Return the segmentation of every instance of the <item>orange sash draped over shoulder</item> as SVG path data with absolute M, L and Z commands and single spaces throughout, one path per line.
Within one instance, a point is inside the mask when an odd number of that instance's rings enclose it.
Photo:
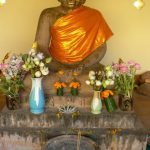
M 55 58 L 58 61 L 62 63 L 66 63 L 70 64 L 82 61 L 84 59 L 88 56 L 101 45 L 111 36 L 113 35 L 112 31 L 111 30 L 108 26 L 100 12 L 94 9 L 88 7 L 82 6 L 76 9 L 75 9 L 68 14 L 58 19 L 53 26 L 51 30 L 51 38 L 50 53 L 54 59 Z

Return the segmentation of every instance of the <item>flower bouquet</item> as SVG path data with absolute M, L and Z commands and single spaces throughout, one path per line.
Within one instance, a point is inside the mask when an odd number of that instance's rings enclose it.
M 71 95 L 74 96 L 78 96 L 79 92 L 78 90 L 80 86 L 81 86 L 79 82 L 75 80 L 73 80 L 69 85 L 69 86 L 71 89 Z
M 114 99 L 113 98 L 114 92 L 113 94 L 112 90 L 105 90 L 101 92 L 101 99 L 104 100 L 105 105 L 108 112 L 112 112 L 116 110 L 117 108 L 117 106 Z
M 111 66 L 108 66 L 104 67 L 104 70 L 98 71 L 94 72 L 96 71 L 90 71 L 89 74 L 89 80 L 86 80 L 86 84 L 89 85 L 91 85 L 93 89 L 93 90 L 97 91 L 101 91 L 105 90 L 108 86 L 113 85 L 114 85 L 114 81 L 113 70 Z
M 124 111 L 131 110 L 132 110 L 133 105 L 132 96 L 133 91 L 136 86 L 135 81 L 135 79 L 136 71 L 140 69 L 140 64 L 137 63 L 133 61 L 123 62 L 123 60 L 119 59 L 118 63 L 114 63 L 112 66 L 114 71 L 115 77 L 115 89 L 119 96 L 119 103 L 121 110 L 126 110 Z
M 23 80 L 25 73 L 22 69 L 23 60 L 21 55 L 15 55 L 11 56 L 9 60 L 8 61 L 9 55 L 9 53 L 7 53 L 2 62 L 0 65 L 1 76 L 0 77 L 0 90 L 5 96 L 6 94 L 6 102 L 8 109 L 12 109 L 11 110 L 18 108 L 20 104 L 20 90 L 24 88 Z
M 66 84 L 65 83 L 61 81 L 58 81 L 54 83 L 54 86 L 57 90 L 57 96 L 63 96 L 64 94 L 63 90 L 66 86 Z
M 29 52 L 28 54 L 24 54 L 23 56 L 23 60 L 24 62 L 23 66 L 22 66 L 24 70 L 31 73 L 32 78 L 39 78 L 43 76 L 45 76 L 49 74 L 49 70 L 48 65 L 51 61 L 53 59 L 50 57 L 45 57 L 43 53 L 39 52 L 37 52 L 36 47 L 37 49 L 37 45 L 36 42 L 35 42 L 32 47 L 32 48 Z
M 49 70 L 48 65 L 51 61 L 51 57 L 45 57 L 43 53 L 39 52 L 36 50 L 37 46 L 37 43 L 35 42 L 32 47 L 28 54 L 24 54 L 23 57 L 24 64 L 23 65 L 23 69 L 26 71 L 31 73 L 32 79 L 32 88 L 30 93 L 29 102 L 31 112 L 35 114 L 39 114 L 44 112 L 45 100 L 42 85 L 42 80 L 43 76 L 45 76 L 49 74 Z
M 113 70 L 111 66 L 105 66 L 103 70 L 99 71 L 90 71 L 89 74 L 89 80 L 86 80 L 86 84 L 92 86 L 93 90 L 94 90 L 94 94 L 91 106 L 92 112 L 92 113 L 97 114 L 101 112 L 102 106 L 101 99 L 104 100 L 106 107 L 109 112 L 114 111 L 116 108 L 116 106 L 113 98 L 111 94 L 109 93 L 108 92 L 107 97 L 105 96 L 106 97 L 101 97 L 99 96 L 104 95 L 104 91 L 106 93 L 107 93 L 106 91 L 108 87 L 114 85 L 114 77 Z M 106 105 L 106 101 L 108 101 L 110 102 L 109 105 Z M 102 92 L 103 94 L 101 94 Z

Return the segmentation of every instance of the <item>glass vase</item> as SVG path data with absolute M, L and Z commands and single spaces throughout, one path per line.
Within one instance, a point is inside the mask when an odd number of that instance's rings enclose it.
M 64 95 L 63 88 L 58 88 L 57 91 L 57 96 L 63 96 Z
M 109 96 L 108 98 L 104 99 L 104 101 L 106 108 L 108 112 L 112 112 L 116 110 L 117 108 L 117 106 L 113 97 L 114 96 Z
M 74 96 L 78 96 L 79 94 L 78 88 L 73 88 L 72 86 L 71 91 L 71 95 Z
M 32 87 L 29 98 L 29 103 L 30 111 L 34 114 L 40 114 L 44 112 L 45 105 L 45 101 L 42 85 L 42 78 L 32 78 Z
M 119 95 L 119 108 L 123 111 L 132 111 L 133 109 L 133 98 L 129 96 L 123 95 Z
M 91 113 L 96 114 L 100 114 L 102 109 L 102 102 L 100 96 L 100 91 L 94 91 L 94 92 L 91 104 Z
M 19 96 L 17 97 L 6 96 L 6 105 L 9 110 L 15 110 L 20 108 L 20 100 Z

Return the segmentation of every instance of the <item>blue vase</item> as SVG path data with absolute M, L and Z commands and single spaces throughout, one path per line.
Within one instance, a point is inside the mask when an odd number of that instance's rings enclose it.
M 29 100 L 30 111 L 34 114 L 40 114 L 44 112 L 45 104 L 45 100 L 43 91 L 42 87 L 42 83 L 40 82 L 42 82 L 42 78 L 32 78 L 32 88 L 30 93 Z

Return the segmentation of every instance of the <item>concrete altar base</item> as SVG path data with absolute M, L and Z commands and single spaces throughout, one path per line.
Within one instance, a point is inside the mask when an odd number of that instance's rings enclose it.
M 110 114 L 104 111 L 99 115 L 94 115 L 87 111 L 82 109 L 78 118 L 74 118 L 70 115 L 63 115 L 62 118 L 58 118 L 56 114 L 57 110 L 51 109 L 45 111 L 45 113 L 40 115 L 35 115 L 31 114 L 28 110 L 7 111 L 0 114 L 0 150 L 48 150 L 46 148 L 49 141 L 55 137 L 58 137 L 62 135 L 76 135 L 77 138 L 80 132 L 82 137 L 83 136 L 92 140 L 95 145 L 95 150 L 145 150 L 147 142 L 147 133 L 140 121 L 134 112 L 122 112 L 118 111 Z M 65 150 L 70 150 L 69 148 Z

